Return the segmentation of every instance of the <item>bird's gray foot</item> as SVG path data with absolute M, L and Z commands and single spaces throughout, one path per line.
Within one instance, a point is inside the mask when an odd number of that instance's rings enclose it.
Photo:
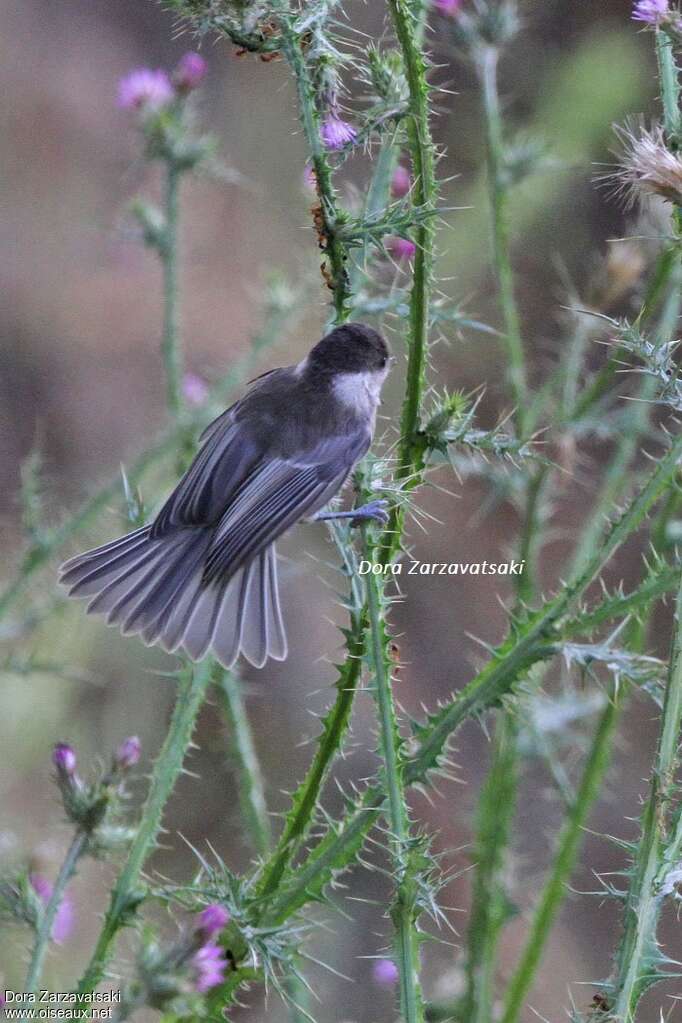
M 388 502 L 383 499 L 377 499 L 358 508 L 342 512 L 324 512 L 318 513 L 314 518 L 318 521 L 322 520 L 351 519 L 351 526 L 357 526 L 369 521 L 377 521 L 383 525 L 387 524 L 389 518 L 389 514 L 387 510 Z

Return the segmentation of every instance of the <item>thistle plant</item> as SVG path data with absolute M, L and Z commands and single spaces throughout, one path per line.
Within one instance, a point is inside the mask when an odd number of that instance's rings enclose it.
M 389 503 L 386 525 L 328 524 L 344 619 L 334 692 L 306 770 L 277 825 L 270 818 L 267 782 L 239 671 L 182 658 L 169 673 L 176 702 L 139 811 L 124 814 L 127 777 L 141 758 L 140 740 L 128 738 L 92 781 L 83 780 L 74 747 L 59 742 L 52 752 L 56 783 L 73 838 L 54 882 L 26 864 L 6 871 L 0 887 L 2 917 L 33 933 L 25 991 L 38 990 L 49 946 L 66 938 L 72 881 L 84 856 L 111 856 L 115 874 L 102 924 L 82 972 L 67 979 L 84 1003 L 114 971 L 122 976 L 118 1020 L 150 1007 L 166 1019 L 232 1019 L 246 988 L 275 990 L 295 1020 L 332 1017 L 309 996 L 320 905 L 332 908 L 351 869 L 380 869 L 386 874 L 385 942 L 376 949 L 372 983 L 395 996 L 394 1012 L 406 1023 L 440 1020 L 514 1023 L 529 1018 L 548 943 L 575 872 L 592 809 L 604 787 L 623 708 L 635 698 L 660 715 L 660 735 L 636 842 L 618 840 L 631 859 L 620 888 L 603 878 L 600 896 L 619 899 L 622 919 L 611 972 L 572 1017 L 626 1023 L 639 1019 L 641 996 L 678 968 L 660 941 L 662 907 L 678 900 L 682 866 L 682 804 L 678 779 L 682 702 L 682 586 L 677 553 L 682 396 L 676 358 L 682 275 L 682 164 L 677 52 L 682 44 L 679 10 L 664 0 L 640 0 L 631 18 L 652 39 L 657 59 L 662 121 L 621 127 L 616 184 L 637 208 L 653 200 L 666 204 L 665 227 L 645 256 L 632 239 L 613 251 L 587 295 L 566 288 L 560 354 L 542 381 L 536 382 L 515 259 L 511 214 L 520 183 L 544 166 L 545 146 L 509 124 L 501 68 L 517 43 L 523 20 L 514 0 L 387 0 L 382 38 L 359 50 L 348 42 L 348 17 L 333 0 L 167 0 L 166 5 L 203 51 L 186 53 L 173 70 L 138 68 L 121 79 L 118 104 L 130 115 L 144 161 L 162 171 L 161 204 L 143 196 L 132 201 L 130 213 L 162 271 L 160 364 L 164 371 L 168 426 L 155 443 L 58 527 L 44 524 L 39 457 L 33 455 L 22 472 L 22 505 L 27 547 L 17 574 L 0 596 L 0 616 L 30 631 L 31 583 L 114 501 L 136 525 L 159 495 L 140 492 L 184 469 L 197 436 L 233 392 L 264 367 L 263 354 L 300 318 L 303 302 L 324 297 L 329 325 L 367 316 L 393 328 L 403 354 L 400 407 L 385 438 L 352 474 L 352 500 L 360 506 L 378 494 Z M 273 61 L 285 66 L 305 148 L 311 251 L 318 255 L 319 280 L 291 285 L 274 276 L 264 288 L 263 321 L 246 358 L 211 385 L 185 372 L 182 324 L 182 179 L 216 167 L 216 142 L 199 127 L 196 100 L 209 72 L 203 45 L 220 42 L 213 53 L 246 55 L 266 77 Z M 505 607 L 506 631 L 465 686 L 413 720 L 398 700 L 402 663 L 394 607 L 400 596 L 391 572 L 408 560 L 427 488 L 447 470 L 460 488 L 475 484 L 517 517 L 512 555 L 525 566 Z M 440 52 L 474 70 L 485 156 L 496 323 L 467 314 L 449 282 L 439 281 L 439 230 L 459 215 L 442 201 L 434 130 Z M 213 699 L 223 713 L 237 784 L 235 799 L 253 859 L 239 872 L 205 842 L 192 849 L 197 866 L 191 877 L 163 878 L 149 867 L 164 828 L 167 804 L 186 765 L 202 707 Z M 454 865 L 419 818 L 411 793 L 436 794 L 453 773 L 451 755 L 457 730 L 471 721 L 483 722 L 493 738 L 475 817 L 470 909 L 452 960 L 462 978 L 459 993 L 444 1000 L 430 992 L 423 969 L 437 938 L 452 932 L 443 892 Z M 520 886 L 513 870 L 524 771 L 530 755 L 544 757 L 563 817 L 512 968 L 501 970 L 500 949 Z M 498 346 L 507 408 L 492 427 L 483 424 L 484 393 L 442 389 L 437 338 L 443 328 L 472 333 Z M 612 442 L 612 453 L 579 534 L 546 584 L 539 567 L 563 504 L 562 482 L 595 440 Z M 327 810 L 327 788 L 349 748 L 356 697 L 361 688 L 371 693 L 376 735 L 375 771 L 345 787 L 337 813 Z M 618 548 L 637 537 L 644 544 L 639 579 L 627 587 L 603 581 Z M 648 627 L 658 603 L 676 593 L 668 663 L 650 653 Z M 368 183 L 362 194 L 341 187 L 349 159 L 364 161 Z M 614 304 L 635 292 L 638 307 L 614 316 Z M 353 79 L 366 90 L 363 109 L 353 95 Z M 59 602 L 42 602 L 41 615 L 54 615 Z M 120 948 L 127 931 L 133 957 Z

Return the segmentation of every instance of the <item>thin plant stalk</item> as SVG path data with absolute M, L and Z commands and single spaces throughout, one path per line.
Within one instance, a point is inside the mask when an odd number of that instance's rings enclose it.
M 514 294 L 513 274 L 509 252 L 508 189 L 503 179 L 503 172 L 505 148 L 497 78 L 499 51 L 497 47 L 487 46 L 482 49 L 478 62 L 478 69 L 481 85 L 485 118 L 490 199 L 493 221 L 493 237 L 494 259 L 503 316 L 504 336 L 507 352 L 509 380 L 516 408 L 516 415 L 520 436 L 524 437 L 528 392 L 527 375 L 519 315 Z
M 239 774 L 238 786 L 241 811 L 255 852 L 263 858 L 270 854 L 272 837 L 265 796 L 263 777 L 243 696 L 241 681 L 234 670 L 220 671 L 217 690 L 222 709 L 228 722 Z
M 509 916 L 508 902 L 503 881 L 507 849 L 515 810 L 518 784 L 518 730 L 511 718 L 511 712 L 502 711 L 496 723 L 491 762 L 479 799 L 474 855 L 475 867 L 467 940 L 465 975 L 466 990 L 458 1010 L 463 1018 L 472 1023 L 487 1023 L 492 1018 L 497 944 L 500 931 Z
M 66 887 L 76 871 L 78 862 L 87 850 L 89 836 L 85 830 L 78 829 L 72 840 L 55 882 L 49 899 L 38 921 L 35 938 L 24 988 L 25 992 L 35 992 L 39 986 L 44 962 L 56 917 L 65 894 Z
M 370 631 L 371 658 L 374 678 L 373 692 L 377 704 L 379 725 L 379 742 L 382 760 L 382 774 L 387 800 L 386 816 L 390 834 L 389 844 L 395 877 L 394 905 L 391 915 L 394 927 L 394 940 L 399 977 L 400 1009 L 405 1023 L 421 1023 L 424 1010 L 419 983 L 419 937 L 416 930 L 415 907 L 410 876 L 408 845 L 410 834 L 410 822 L 405 796 L 401 744 L 393 695 L 391 674 L 387 669 L 386 645 L 387 641 L 382 608 L 383 601 L 378 577 L 370 572 L 366 578 Z
M 293 26 L 290 15 L 285 15 L 282 19 L 283 52 L 293 74 L 297 92 L 300 117 L 314 172 L 323 225 L 324 251 L 329 261 L 330 285 L 332 289 L 336 324 L 342 324 L 349 317 L 349 282 L 345 264 L 346 260 L 345 247 L 337 235 L 336 228 L 340 218 L 333 186 L 331 168 L 321 136 L 321 123 L 314 89 L 299 35 Z
M 680 761 L 680 734 L 682 727 L 682 576 L 675 606 L 675 624 L 671 647 L 670 666 L 662 713 L 660 734 L 649 795 L 645 807 L 641 827 L 641 837 L 637 847 L 624 909 L 624 927 L 616 958 L 614 976 L 607 986 L 610 1010 L 615 1018 L 629 1021 L 634 1018 L 640 998 L 652 982 L 664 976 L 657 970 L 664 964 L 658 949 L 657 928 L 664 897 L 656 883 L 670 838 L 670 823 L 673 800 L 677 792 L 675 781 Z
M 497 715 L 490 768 L 479 801 L 472 903 L 468 930 L 465 972 L 466 989 L 462 1010 L 465 1018 L 483 1023 L 491 1018 L 498 941 L 507 916 L 508 900 L 504 877 L 518 791 L 518 726 L 511 710 L 503 709 Z M 495 46 L 482 46 L 476 56 L 482 96 L 486 137 L 489 206 L 492 225 L 492 245 L 506 353 L 508 378 L 515 407 L 514 416 L 519 436 L 524 437 L 528 399 L 527 374 L 520 316 L 516 300 L 508 220 L 509 184 L 504 176 L 505 148 L 497 72 L 500 50 Z M 526 569 L 516 582 L 516 611 L 535 597 L 535 558 L 541 544 L 541 510 L 548 470 L 541 466 L 526 479 L 519 556 Z
M 674 149 L 679 148 L 682 123 L 682 114 L 680 110 L 680 87 L 678 70 L 676 64 L 672 40 L 666 31 L 657 28 L 655 37 L 658 72 L 661 89 L 661 99 L 663 110 L 663 122 L 668 144 Z
M 551 869 L 540 896 L 520 960 L 505 991 L 501 1023 L 516 1023 L 523 1008 L 525 999 L 531 988 L 546 943 L 560 907 L 565 897 L 566 889 L 576 862 L 589 813 L 599 793 L 610 758 L 611 742 L 619 714 L 619 699 L 615 689 L 610 694 L 598 723 L 576 795 L 570 806 L 560 834 Z
M 434 227 L 432 217 L 427 216 L 421 221 L 414 234 L 415 250 L 410 298 L 408 355 L 405 390 L 401 414 L 396 481 L 406 489 L 414 489 L 420 482 L 424 467 L 424 455 L 419 436 L 421 406 L 426 379 L 433 263 Z M 437 183 L 435 173 L 434 147 L 430 128 L 429 89 L 426 77 L 427 65 L 421 44 L 425 3 L 411 4 L 406 0 L 389 0 L 389 9 L 402 55 L 409 92 L 407 124 L 407 138 L 414 176 L 412 204 L 428 211 L 435 208 L 437 197 Z M 384 565 L 388 563 L 399 548 L 404 521 L 404 507 L 395 501 L 376 556 Z
M 178 678 L 178 691 L 170 726 L 152 773 L 148 794 L 141 813 L 140 824 L 121 871 L 112 890 L 109 907 L 95 949 L 78 986 L 79 993 L 91 992 L 102 980 L 112 953 L 115 939 L 120 929 L 130 922 L 146 892 L 140 878 L 145 864 L 154 850 L 161 827 L 166 804 L 183 769 L 184 758 L 191 742 L 196 720 L 213 676 L 214 664 L 209 658 L 194 667 L 183 667 Z
M 182 345 L 179 318 L 178 255 L 179 192 L 181 173 L 173 158 L 166 160 L 165 205 L 165 222 L 163 238 L 159 253 L 163 269 L 163 324 L 162 353 L 166 377 L 167 406 L 172 417 L 177 420 L 181 415 L 183 407 L 182 387 L 183 367 Z

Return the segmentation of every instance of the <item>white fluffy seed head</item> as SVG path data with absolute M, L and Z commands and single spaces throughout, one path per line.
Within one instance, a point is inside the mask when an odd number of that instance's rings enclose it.
M 656 125 L 649 129 L 642 124 L 631 124 L 615 129 L 621 143 L 618 170 L 606 176 L 605 180 L 615 185 L 617 193 L 625 196 L 630 205 L 639 200 L 655 196 L 677 205 L 682 205 L 682 157 L 667 146 L 662 126 Z

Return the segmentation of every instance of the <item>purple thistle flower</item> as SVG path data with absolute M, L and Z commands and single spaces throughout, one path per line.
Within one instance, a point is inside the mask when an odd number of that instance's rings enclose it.
M 115 764 L 121 770 L 126 770 L 136 765 L 140 759 L 141 751 L 141 744 L 140 739 L 135 735 L 124 740 L 117 749 L 115 756 Z
M 74 905 L 69 895 L 65 893 L 58 908 L 52 927 L 51 938 L 55 943 L 61 944 L 69 938 L 73 930 L 75 918 Z M 29 878 L 31 886 L 46 907 L 53 893 L 53 886 L 49 879 L 42 874 L 32 873 Z
M 175 92 L 167 72 L 161 69 L 138 68 L 131 71 L 119 81 L 118 92 L 118 105 L 123 109 L 134 110 L 157 111 L 169 105 L 175 97 Z
M 402 165 L 397 165 L 392 176 L 391 187 L 391 193 L 394 198 L 402 198 L 409 192 L 411 185 L 411 179 L 409 171 Z
M 372 973 L 373 979 L 376 984 L 383 987 L 393 987 L 397 982 L 399 978 L 399 973 L 397 967 L 393 961 L 389 959 L 379 959 L 373 963 Z
M 173 78 L 176 85 L 179 90 L 187 92 L 197 88 L 201 84 L 207 73 L 207 63 L 201 55 L 195 52 L 187 52 L 181 58 L 175 70 Z
M 73 777 L 75 773 L 77 764 L 76 753 L 70 745 L 60 742 L 54 746 L 52 757 L 53 764 L 61 776 Z
M 413 258 L 416 251 L 416 246 L 414 242 L 404 238 L 396 236 L 389 239 L 386 246 L 388 251 L 395 261 L 404 261 Z
M 200 377 L 192 373 L 186 373 L 183 378 L 182 387 L 183 396 L 187 403 L 191 405 L 200 405 L 204 403 L 208 397 L 209 389 L 205 381 Z
M 635 3 L 631 19 L 643 22 L 648 24 L 655 25 L 664 17 L 669 13 L 669 9 L 668 0 L 639 0 Z
M 197 992 L 203 993 L 223 982 L 227 963 L 222 948 L 212 943 L 203 946 L 192 956 L 191 963 L 194 971 L 193 982 Z
M 334 151 L 340 150 L 347 144 L 354 142 L 357 136 L 355 128 L 349 123 L 334 115 L 329 115 L 322 124 L 321 131 L 321 137 L 324 144 L 327 149 Z
M 433 0 L 435 8 L 442 14 L 446 16 L 455 16 L 463 4 L 463 0 Z
M 223 930 L 225 926 L 230 922 L 231 916 L 229 910 L 221 904 L 214 903 L 209 905 L 199 914 L 198 929 L 206 938 L 211 938 Z

